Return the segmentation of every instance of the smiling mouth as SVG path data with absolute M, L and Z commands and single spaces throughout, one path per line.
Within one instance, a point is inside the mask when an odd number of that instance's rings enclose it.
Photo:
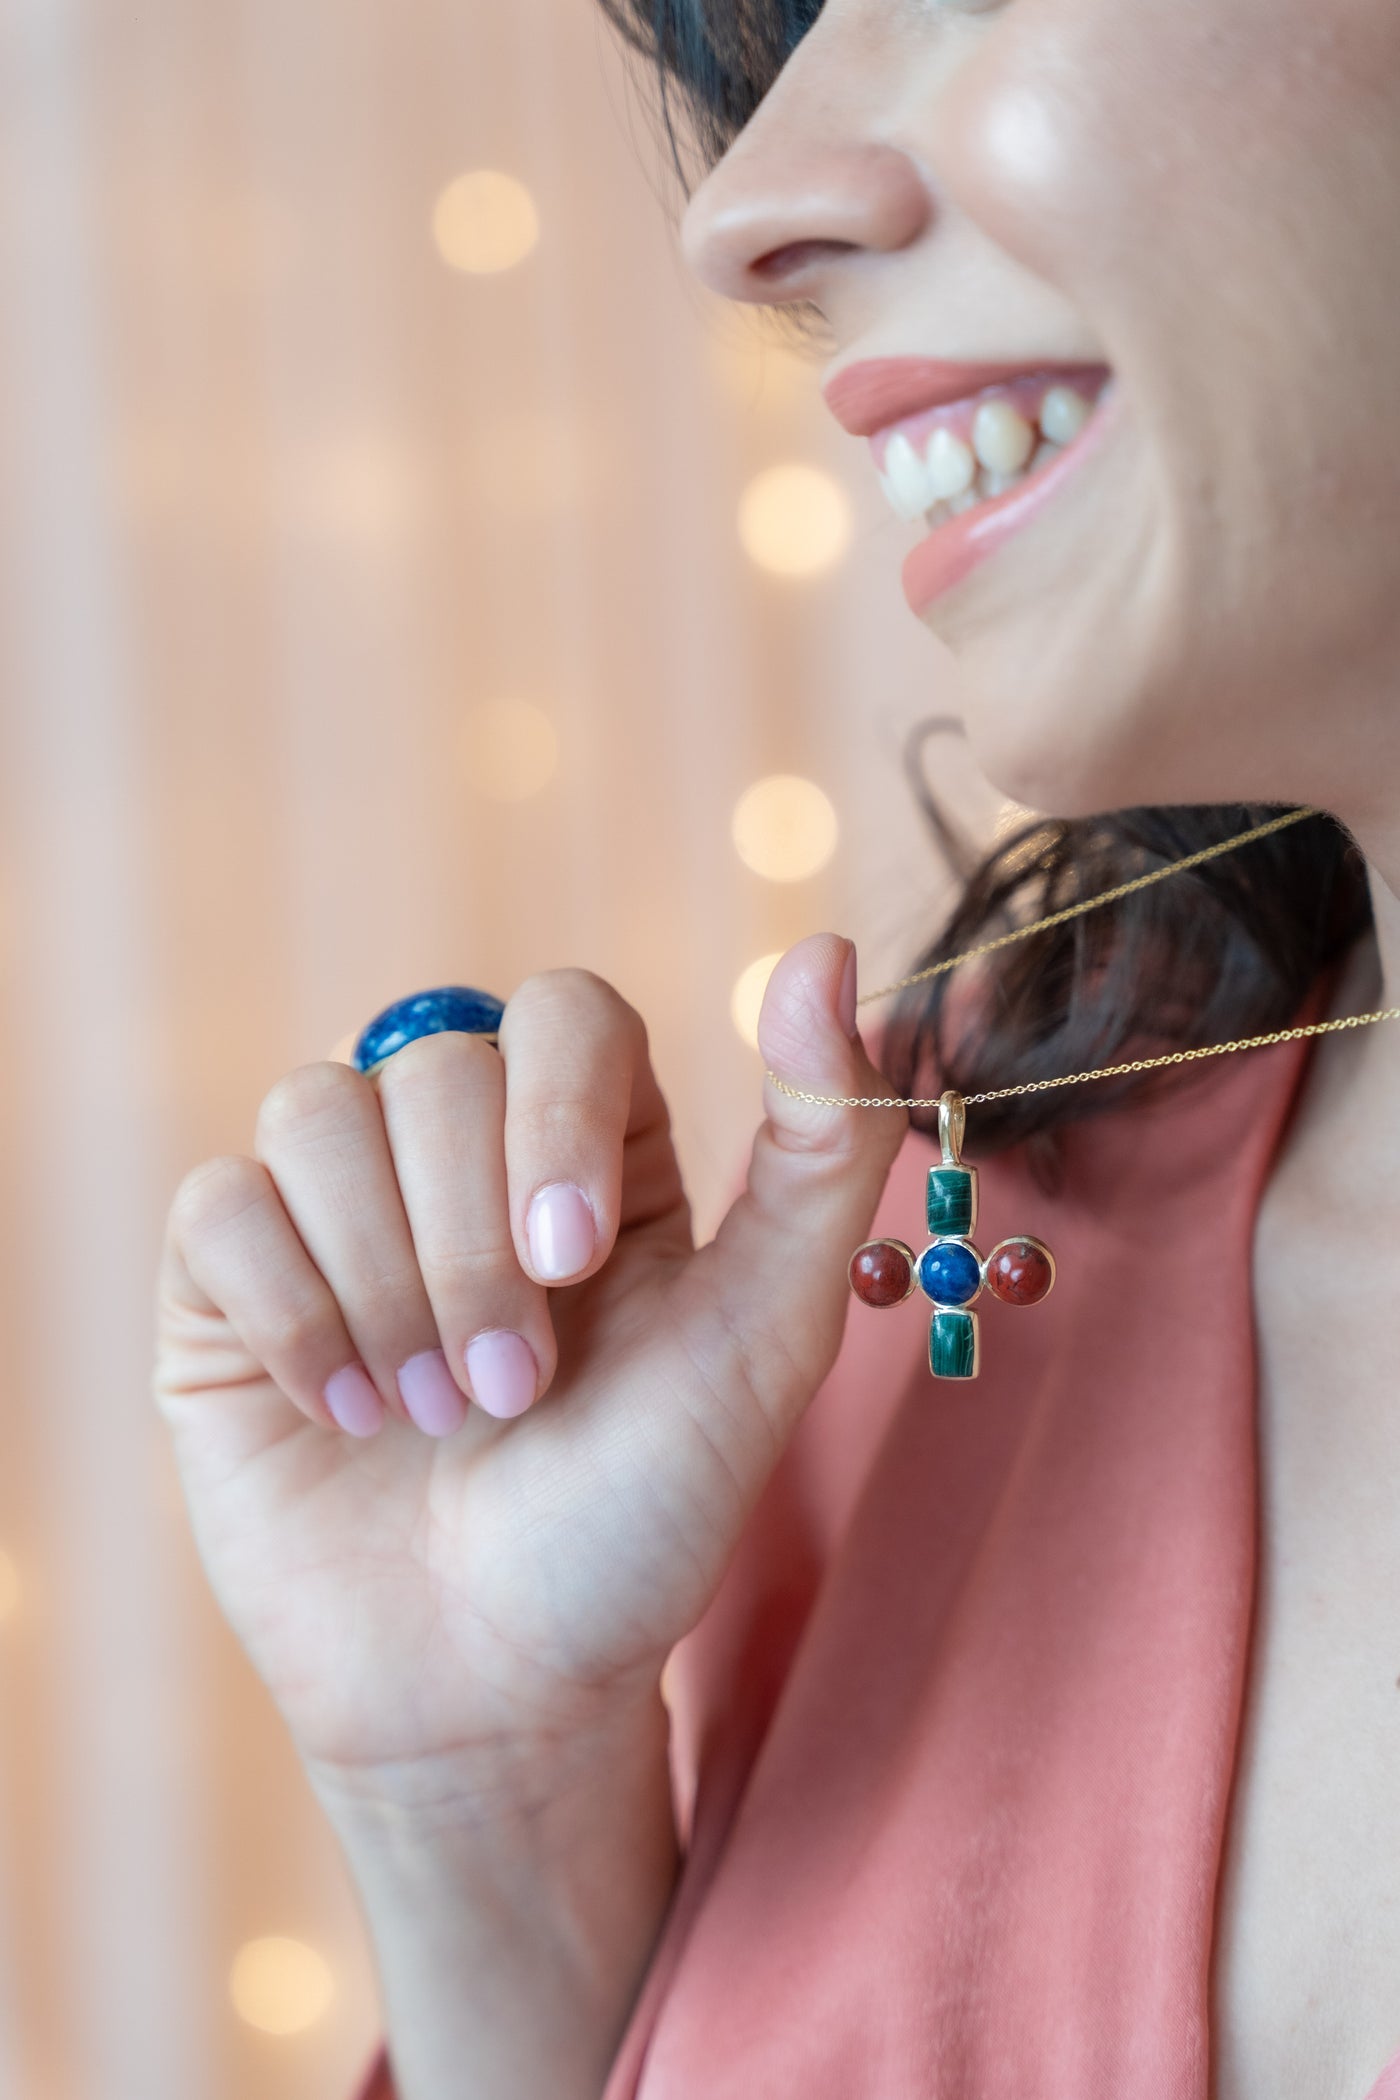
M 897 516 L 907 523 L 922 518 L 930 529 L 1028 482 L 1054 463 L 1082 432 L 1112 374 L 1106 365 L 1094 365 L 1067 374 L 1062 368 L 988 386 L 963 399 L 914 414 L 873 434 L 869 441 L 883 490 Z

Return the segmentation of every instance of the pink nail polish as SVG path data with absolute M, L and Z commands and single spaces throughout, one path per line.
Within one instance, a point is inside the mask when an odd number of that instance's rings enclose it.
M 524 1412 L 534 1400 L 538 1379 L 538 1368 L 532 1351 L 520 1335 L 510 1330 L 487 1330 L 473 1338 L 465 1350 L 465 1364 L 476 1402 L 486 1413 L 499 1418 L 512 1418 Z
M 397 1374 L 399 1390 L 409 1415 L 418 1428 L 430 1436 L 441 1437 L 452 1434 L 466 1417 L 468 1402 L 453 1379 L 442 1349 L 434 1349 L 417 1354 L 402 1365 Z
M 347 1434 L 362 1438 L 374 1435 L 382 1426 L 385 1414 L 384 1406 L 372 1381 L 360 1365 L 352 1363 L 337 1371 L 326 1383 L 323 1394 L 327 1408 L 336 1422 Z
M 559 1281 L 576 1274 L 591 1258 L 595 1243 L 595 1228 L 592 1211 L 578 1186 L 561 1182 L 545 1187 L 535 1195 L 527 1215 L 527 1236 L 532 1264 L 539 1276 Z

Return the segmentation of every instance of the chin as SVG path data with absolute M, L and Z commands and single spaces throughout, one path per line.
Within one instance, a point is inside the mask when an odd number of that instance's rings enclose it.
M 1142 560 L 1131 577 L 1113 560 L 1083 569 L 1075 587 L 1064 574 L 1018 594 L 1010 566 L 994 582 L 990 570 L 970 578 L 966 597 L 955 594 L 921 617 L 954 656 L 960 705 L 971 755 L 991 786 L 1029 810 L 1067 818 L 1132 807 L 1265 799 L 1258 740 L 1236 734 L 1256 711 L 1220 703 L 1231 682 L 1211 676 L 1187 624 L 1169 617 L 1178 594 L 1164 586 L 1162 562 Z
M 1103 672 L 1071 659 L 1057 664 L 1023 631 L 1019 647 L 1012 627 L 1005 624 L 957 651 L 962 713 L 969 749 L 981 773 L 996 790 L 1030 811 L 1067 818 L 1178 798 L 1174 772 L 1161 734 L 1144 734 L 1143 712 L 1127 681 L 1105 682 Z
M 1136 806 L 1232 799 L 1220 780 L 1239 771 L 1221 745 L 1230 739 L 1218 705 L 1200 703 L 1216 653 L 1184 610 L 1199 600 L 1199 579 L 1185 553 L 1176 506 L 1161 488 L 1141 447 L 1123 442 L 1102 449 L 1094 475 L 1064 489 L 1053 516 L 1046 510 L 919 615 L 953 657 L 969 748 L 988 782 L 1017 803 L 1045 814 L 1071 817 Z

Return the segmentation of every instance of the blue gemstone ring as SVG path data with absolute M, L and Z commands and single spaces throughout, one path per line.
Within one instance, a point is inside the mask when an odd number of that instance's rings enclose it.
M 413 993 L 392 1003 L 371 1020 L 357 1037 L 350 1060 L 354 1067 L 372 1078 L 392 1054 L 417 1038 L 440 1032 L 466 1032 L 495 1044 L 505 1003 L 488 993 L 474 988 L 448 986 Z

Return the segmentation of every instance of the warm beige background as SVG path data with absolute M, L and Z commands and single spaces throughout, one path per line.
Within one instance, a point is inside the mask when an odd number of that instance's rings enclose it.
M 346 2092 L 377 2034 L 373 1979 L 351 1890 L 277 1718 L 208 1597 L 149 1387 L 150 1289 L 165 1204 L 183 1171 L 210 1152 L 246 1149 L 262 1092 L 404 990 L 454 979 L 508 992 L 531 970 L 573 960 L 605 973 L 646 1013 L 705 1238 L 758 1118 L 760 1062 L 729 1019 L 729 989 L 745 963 L 826 925 L 858 938 L 865 987 L 895 975 L 934 921 L 944 883 L 897 770 L 905 727 L 955 699 L 948 659 L 903 606 L 897 573 L 911 533 L 885 511 L 863 444 L 840 433 L 816 396 L 817 365 L 766 353 L 689 280 L 669 223 L 679 202 L 623 63 L 589 0 L 141 0 L 10 0 L 0 16 L 0 935 L 3 1438 L 0 1484 L 0 2094 L 7 2100 L 295 2100 Z M 797 580 L 762 571 L 735 526 L 750 477 L 789 460 L 824 467 L 849 492 L 852 546 L 832 570 Z M 836 802 L 841 841 L 819 875 L 785 884 L 751 874 L 730 844 L 730 809 L 751 780 L 777 770 L 810 775 Z M 433 202 L 456 175 L 485 166 L 513 172 L 537 202 L 541 237 L 518 268 L 485 277 L 448 269 L 432 241 Z M 281 2039 L 247 2025 L 228 1994 L 236 1950 L 268 1933 L 301 1939 L 329 1961 L 336 1992 L 323 2018 Z M 556 726 L 558 772 L 529 800 L 489 800 L 463 739 L 474 705 L 525 698 Z M 947 782 L 975 824 L 995 806 L 954 757 Z

